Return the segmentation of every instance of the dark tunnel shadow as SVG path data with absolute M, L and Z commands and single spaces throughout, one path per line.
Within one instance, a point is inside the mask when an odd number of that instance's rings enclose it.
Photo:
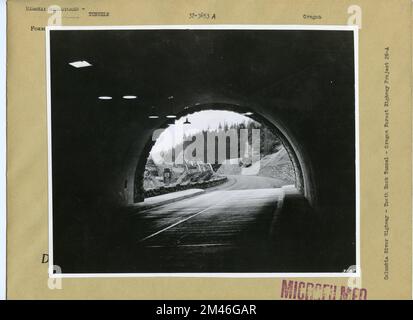
M 323 268 L 323 262 L 324 258 L 319 254 L 322 250 L 324 233 L 321 222 L 316 213 L 307 200 L 301 193 L 294 193 L 292 194 L 286 194 L 283 203 L 282 209 L 277 211 L 272 222 L 269 237 L 271 255 L 270 264 L 276 266 L 278 272 L 317 272 L 332 271 Z

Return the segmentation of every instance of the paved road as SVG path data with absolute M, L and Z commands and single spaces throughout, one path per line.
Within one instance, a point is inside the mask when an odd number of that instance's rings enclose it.
M 282 180 L 269 177 L 256 176 L 240 175 L 227 175 L 228 179 L 228 182 L 220 186 L 218 186 L 213 190 L 241 190 L 260 189 L 275 188 L 279 188 L 286 184 Z
M 135 213 L 128 223 L 129 230 L 125 230 L 125 234 L 133 235 L 128 239 L 128 246 L 122 245 L 117 249 L 119 254 L 114 259 L 122 268 L 121 272 L 257 272 L 272 272 L 268 259 L 269 255 L 268 238 L 271 225 L 277 205 L 283 196 L 281 189 L 273 188 L 277 183 L 261 177 L 238 177 L 232 176 L 227 183 L 218 190 L 211 191 L 195 197 Z M 257 188 L 251 190 L 251 185 Z

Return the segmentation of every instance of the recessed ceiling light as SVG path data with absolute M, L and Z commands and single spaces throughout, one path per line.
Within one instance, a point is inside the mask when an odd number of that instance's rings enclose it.
M 124 94 L 123 99 L 135 99 L 138 97 L 134 95 L 125 95 Z
M 147 118 L 152 119 L 157 119 L 160 117 L 156 115 L 151 115 Z
M 84 60 L 80 61 L 77 61 L 71 62 L 68 64 L 76 68 L 80 68 L 89 67 L 93 65 L 88 62 Z
M 253 113 L 251 112 L 247 112 L 243 114 L 247 116 L 253 115 Z
M 176 115 L 167 115 L 166 118 L 168 118 L 172 119 L 176 118 Z
M 99 96 L 98 99 L 103 100 L 110 100 L 113 98 L 110 96 Z

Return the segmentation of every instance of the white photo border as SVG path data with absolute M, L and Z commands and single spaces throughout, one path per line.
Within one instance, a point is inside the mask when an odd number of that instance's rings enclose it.
M 236 25 L 226 24 L 224 25 L 144 25 L 122 26 L 47 26 L 45 31 L 46 37 L 47 92 L 47 115 L 48 137 L 48 201 L 49 223 L 49 278 L 115 278 L 140 277 L 144 278 L 175 277 L 185 278 L 189 277 L 204 278 L 301 278 L 305 277 L 312 278 L 361 278 L 360 253 L 360 185 L 359 130 L 359 62 L 358 58 L 359 54 L 359 49 L 358 26 L 348 25 Z M 327 273 L 54 273 L 53 254 L 53 210 L 52 187 L 52 161 L 51 138 L 51 90 L 50 67 L 50 31 L 54 30 L 160 30 L 309 30 L 332 31 L 352 31 L 354 40 L 355 96 L 355 130 L 356 198 L 356 271 L 349 273 L 345 272 L 339 273 L 335 272 Z

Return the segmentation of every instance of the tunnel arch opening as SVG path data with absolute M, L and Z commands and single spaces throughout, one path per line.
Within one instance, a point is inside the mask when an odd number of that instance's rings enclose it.
M 199 112 L 211 110 L 216 111 L 231 111 L 235 113 L 245 115 L 252 120 L 263 125 L 271 130 L 272 134 L 277 137 L 285 149 L 293 167 L 296 189 L 308 199 L 311 204 L 313 195 L 308 189 L 311 188 L 310 179 L 310 174 L 304 164 L 304 156 L 300 151 L 299 147 L 285 132 L 281 125 L 277 123 L 273 119 L 269 119 L 262 115 L 253 108 L 249 107 L 243 107 L 235 104 L 217 103 L 209 103 L 205 104 L 198 104 L 186 107 L 181 111 L 176 113 L 174 118 L 152 119 L 157 120 L 152 128 L 153 132 L 158 129 L 164 130 L 177 119 L 185 118 Z M 135 169 L 134 177 L 133 200 L 134 203 L 142 202 L 145 198 L 144 177 L 147 160 L 157 140 L 151 136 L 145 145 L 141 153 Z

